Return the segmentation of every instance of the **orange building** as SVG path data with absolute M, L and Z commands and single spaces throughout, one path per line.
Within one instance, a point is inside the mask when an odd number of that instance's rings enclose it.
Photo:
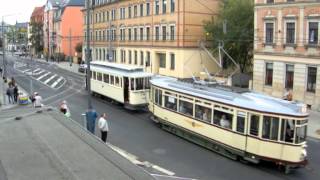
M 55 54 L 62 53 L 67 56 L 71 57 L 75 56 L 75 48 L 78 43 L 82 43 L 82 29 L 83 23 L 82 19 L 83 19 L 81 10 L 84 6 L 85 0 L 71 0 L 67 1 L 63 1 L 55 12 L 54 15 L 54 32 L 55 36 L 53 41 L 54 41 L 53 51 Z

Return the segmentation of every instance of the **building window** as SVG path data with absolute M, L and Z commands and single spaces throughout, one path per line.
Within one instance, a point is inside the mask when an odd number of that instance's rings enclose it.
M 134 40 L 137 41 L 138 35 L 137 28 L 134 28 Z
M 175 26 L 173 25 L 171 26 L 170 27 L 170 40 L 174 40 L 175 38 Z
M 266 0 L 266 3 L 269 4 L 274 3 L 274 0 Z
M 150 27 L 146 27 L 146 40 L 149 41 L 150 39 Z
M 286 23 L 286 43 L 289 44 L 294 44 L 295 42 L 295 23 L 293 22 L 289 22 L 291 23 Z
M 162 26 L 162 39 L 164 42 L 167 38 L 167 37 L 166 34 L 167 36 L 167 31 L 166 26 Z
M 171 0 L 170 7 L 170 11 L 171 13 L 175 11 L 175 0 Z
M 160 38 L 159 39 L 160 35 L 160 29 L 157 25 L 157 27 L 155 27 L 155 40 L 159 40 Z
M 132 31 L 129 27 L 128 32 L 128 40 L 131 41 L 132 39 Z
M 151 65 L 150 62 L 150 53 L 151 52 L 147 51 L 146 60 L 146 67 L 149 67 Z
M 312 92 L 314 93 L 316 89 L 316 85 L 317 71 L 317 67 L 308 67 L 307 85 L 307 90 L 308 92 Z
M 146 3 L 146 16 L 149 16 L 150 14 L 150 3 L 148 3 L 150 2 Z
M 129 50 L 129 62 L 127 63 L 131 64 L 132 62 L 132 52 L 133 51 Z
M 166 68 L 166 54 L 159 54 L 160 64 L 160 68 Z
M 165 14 L 166 13 L 167 1 L 168 0 L 163 0 L 162 3 L 162 14 Z
M 286 76 L 285 87 L 289 89 L 292 89 L 293 88 L 294 72 L 294 65 L 291 65 L 287 64 L 286 67 Z
M 128 8 L 128 18 L 132 18 L 132 10 L 130 6 Z
M 159 1 L 160 0 L 155 0 L 155 14 L 158 15 L 159 15 L 160 6 Z
M 272 86 L 273 76 L 273 63 L 266 63 L 266 67 L 265 78 L 265 85 Z
M 170 54 L 170 69 L 173 70 L 175 69 L 175 54 L 171 53 L 173 54 Z
M 144 64 L 144 52 L 142 50 L 140 53 L 140 65 L 143 66 Z
M 111 20 L 110 19 L 110 14 L 108 10 L 106 14 L 108 15 L 106 15 L 107 17 L 107 21 Z
M 246 132 L 245 131 L 245 128 L 246 114 L 245 112 L 238 111 L 237 116 L 237 120 L 236 131 L 242 133 Z
M 144 11 L 143 7 L 144 8 L 143 4 L 140 4 L 140 17 L 144 16 L 143 15 L 143 9 Z
M 134 64 L 137 65 L 138 54 L 137 51 L 134 51 Z
M 265 39 L 266 37 L 265 42 L 267 44 L 271 44 L 273 43 L 274 27 L 274 23 L 266 23 L 265 25 L 266 29 L 265 33 L 266 31 Z
M 137 5 L 135 5 L 134 8 L 134 17 L 137 17 Z
M 145 39 L 143 38 L 144 36 L 144 32 L 143 34 L 144 30 L 141 26 L 140 31 L 140 39 L 141 41 Z
M 314 45 L 318 44 L 318 39 L 319 27 L 319 23 L 317 22 L 309 22 L 309 36 L 308 41 L 309 39 L 308 43 L 312 45 Z

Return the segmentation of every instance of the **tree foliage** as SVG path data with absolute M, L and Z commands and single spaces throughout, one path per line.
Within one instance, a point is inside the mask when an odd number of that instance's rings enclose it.
M 75 48 L 75 50 L 77 53 L 81 53 L 82 51 L 82 43 L 78 43 Z
M 210 42 L 213 47 L 217 47 L 221 41 L 224 45 L 224 48 L 239 65 L 241 72 L 245 72 L 247 70 L 252 66 L 253 50 L 254 24 L 254 5 L 252 0 L 223 0 L 220 5 L 220 9 L 218 15 L 210 21 L 205 22 L 205 29 L 208 37 L 207 38 Z
M 30 41 L 32 45 L 30 46 L 35 49 L 35 53 L 38 54 L 38 53 L 42 53 L 43 49 L 43 24 L 41 23 L 35 22 L 31 22 L 30 24 L 31 28 L 31 32 Z

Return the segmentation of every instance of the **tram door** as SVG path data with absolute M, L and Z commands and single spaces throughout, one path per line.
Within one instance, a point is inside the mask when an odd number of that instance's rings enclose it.
M 124 102 L 127 103 L 129 102 L 129 78 L 128 77 L 124 77 Z

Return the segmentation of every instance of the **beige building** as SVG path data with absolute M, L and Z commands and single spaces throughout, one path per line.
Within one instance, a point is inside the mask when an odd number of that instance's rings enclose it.
M 314 109 L 320 109 L 320 41 L 319 37 L 320 31 L 320 1 L 316 0 L 255 0 L 255 36 L 254 47 L 255 51 L 254 58 L 253 89 L 277 97 L 282 97 L 287 90 L 285 89 L 291 89 L 293 93 L 293 99 L 304 102 Z
M 219 0 L 120 0 L 100 0 L 96 1 L 92 9 L 91 24 L 91 30 L 90 34 L 92 45 L 92 59 L 104 61 L 109 59 L 118 63 L 127 64 L 144 67 L 147 72 L 164 75 L 178 77 L 189 77 L 193 75 L 199 76 L 199 72 L 203 71 L 203 67 L 207 67 L 211 72 L 215 70 L 216 65 L 203 50 L 199 48 L 199 42 L 206 39 L 203 26 L 205 20 L 210 20 L 217 12 Z M 84 34 L 86 38 L 86 25 L 84 24 Z M 86 17 L 84 10 L 84 19 Z

